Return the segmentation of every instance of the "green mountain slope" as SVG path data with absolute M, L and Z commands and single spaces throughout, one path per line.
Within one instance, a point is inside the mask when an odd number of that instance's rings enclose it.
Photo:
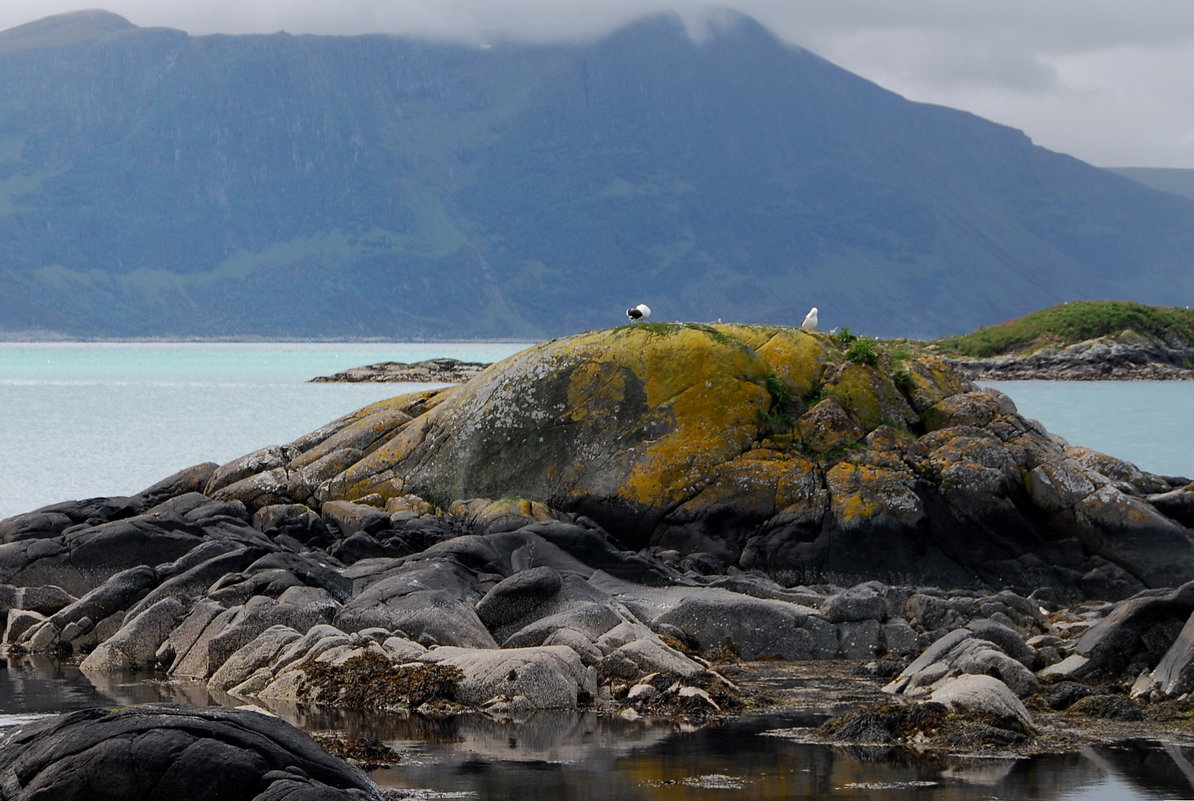
M 501 44 L 483 48 L 378 36 L 188 36 L 180 31 L 136 28 L 115 15 L 88 12 L 52 18 L 0 34 L 0 332 L 52 331 L 74 336 L 539 337 L 612 324 L 628 305 L 646 300 L 661 319 L 798 323 L 810 305 L 820 306 L 822 324 L 882 335 L 936 336 L 964 331 L 1059 301 L 1100 296 L 1182 304 L 1194 294 L 1194 203 L 1034 146 L 1022 133 L 951 109 L 911 103 L 798 48 L 782 44 L 749 18 L 726 13 L 708 39 L 694 43 L 674 16 L 651 17 L 594 43 L 545 46 Z

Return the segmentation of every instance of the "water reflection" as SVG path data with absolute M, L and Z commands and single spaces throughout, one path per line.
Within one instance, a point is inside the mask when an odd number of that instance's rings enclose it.
M 848 799 L 893 798 L 933 801 L 992 801 L 996 799 L 1057 799 L 1067 801 L 1131 801 L 1194 796 L 1194 748 L 1137 741 L 1085 748 L 1081 752 L 1021 759 L 992 759 L 918 756 L 892 749 L 830 747 L 799 742 L 786 734 L 813 721 L 808 715 L 757 715 L 706 728 L 691 728 L 672 722 L 629 721 L 590 712 L 537 714 L 514 722 L 478 716 L 431 718 L 399 714 L 358 714 L 272 703 L 266 709 L 311 732 L 334 732 L 386 742 L 401 755 L 398 764 L 370 774 L 380 785 L 411 790 L 415 796 L 523 800 L 532 786 L 536 796 L 579 800 L 656 801 Z M 16 658 L 0 663 L 0 727 L 17 725 L 32 716 L 96 706 L 166 703 L 201 706 L 242 704 L 244 700 L 210 692 L 200 684 L 133 675 L 85 674 L 50 659 Z

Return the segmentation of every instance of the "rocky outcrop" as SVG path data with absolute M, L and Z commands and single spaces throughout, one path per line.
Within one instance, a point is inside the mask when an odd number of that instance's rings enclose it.
M 381 791 L 360 771 L 328 755 L 303 732 L 274 716 L 241 709 L 184 710 L 172 707 L 126 707 L 118 709 L 90 709 L 28 723 L 0 740 L 0 797 L 10 801 L 50 798 L 63 801 L 217 798 L 229 801 L 262 801 L 286 798 L 318 798 L 333 801 L 381 801 Z
M 727 659 L 857 659 L 894 664 L 892 694 L 942 707 L 986 700 L 1019 714 L 993 682 L 1017 697 L 1039 695 L 1050 682 L 1154 671 L 1156 688 L 1185 687 L 1190 636 L 1179 636 L 1193 611 L 1194 536 L 1186 526 L 1189 486 L 1051 437 L 1000 393 L 977 390 L 939 361 L 855 353 L 830 335 L 783 328 L 654 324 L 586 334 L 530 348 L 464 385 L 400 396 L 355 412 L 287 445 L 266 448 L 226 464 L 191 467 L 135 496 L 60 504 L 0 522 L 0 603 L 7 616 L 3 643 L 9 650 L 81 656 L 88 671 L 148 669 L 262 703 L 301 702 L 500 713 L 604 703 L 706 716 L 734 708 L 734 689 L 715 668 Z M 1103 603 L 1130 597 L 1087 621 L 1051 621 L 1048 611 L 1093 597 Z
M 978 359 L 948 359 L 951 364 L 970 379 L 990 381 L 1023 380 L 1194 380 L 1194 345 L 1177 337 L 1163 338 L 1155 335 L 1126 330 L 1116 335 L 1101 337 L 1062 347 L 1048 347 L 1026 354 L 1015 354 Z
M 267 506 L 303 504 L 322 510 L 331 528 L 363 534 L 340 545 L 346 559 L 403 554 L 419 548 L 393 519 L 425 520 L 429 512 L 469 503 L 467 517 L 488 516 L 492 530 L 563 514 L 584 515 L 632 550 L 673 551 L 713 571 L 763 569 L 786 584 L 827 582 L 848 585 L 875 578 L 892 584 L 926 584 L 1125 597 L 1146 586 L 1166 586 L 1194 578 L 1194 541 L 1183 481 L 1151 476 L 1111 457 L 1090 458 L 1019 415 L 1012 400 L 992 390 L 980 391 L 939 359 L 884 353 L 863 357 L 829 334 L 774 326 L 640 324 L 550 341 L 511 357 L 464 385 L 403 396 L 363 409 L 286 446 L 265 449 L 217 469 L 203 490 L 216 499 L 241 501 L 251 512 Z M 477 506 L 476 498 L 503 499 Z
M 322 376 L 311 379 L 312 383 L 334 383 L 339 382 L 356 383 L 363 382 L 372 383 L 395 382 L 420 383 L 461 383 L 470 379 L 488 367 L 490 363 L 471 362 L 448 358 L 436 358 L 413 363 L 393 362 L 384 362 L 352 368 L 327 376 Z
M 83 656 L 83 670 L 103 673 L 145 668 L 260 702 L 340 702 L 348 688 L 369 685 L 375 673 L 389 678 L 371 696 L 378 705 L 417 708 L 433 701 L 459 709 L 509 710 L 625 702 L 641 709 L 698 709 L 709 715 L 729 707 L 724 683 L 709 671 L 712 659 L 908 658 L 953 626 L 997 619 L 1027 635 L 1047 630 L 1037 605 L 1009 593 L 900 588 L 873 581 L 847 588 L 784 587 L 760 572 L 706 575 L 707 565 L 666 552 L 623 550 L 593 521 L 557 512 L 545 520 L 530 507 L 518 528 L 507 504 L 465 503 L 451 512 L 419 516 L 397 511 L 392 522 L 418 550 L 403 556 L 372 556 L 347 565 L 328 553 L 355 536 L 388 542 L 395 530 L 339 528 L 346 511 L 338 506 L 319 519 L 332 543 L 327 550 L 304 543 L 274 524 L 294 509 L 268 507 L 252 515 L 237 501 L 215 502 L 186 493 L 149 507 L 139 499 L 119 506 L 146 510 L 123 521 L 137 531 L 202 508 L 221 512 L 197 515 L 195 543 L 182 555 L 146 549 L 147 562 L 80 584 L 78 597 L 56 587 L 0 585 L 8 607 L 3 646 L 14 652 Z M 36 528 L 45 511 L 7 521 L 29 537 L 0 546 L 0 563 L 14 576 L 42 576 L 41 558 L 57 566 L 61 555 L 111 524 L 99 515 L 88 526 Z M 433 668 L 453 669 L 453 679 L 428 696 L 423 673 Z M 506 510 L 500 518 L 479 512 L 495 506 Z M 77 516 L 87 501 L 78 510 L 62 504 L 58 513 Z

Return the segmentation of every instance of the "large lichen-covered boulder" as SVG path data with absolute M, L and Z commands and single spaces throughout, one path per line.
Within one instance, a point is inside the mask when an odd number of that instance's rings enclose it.
M 630 529 L 649 532 L 668 509 L 694 496 L 719 466 L 749 449 L 772 400 L 764 383 L 772 369 L 764 357 L 747 344 L 711 327 L 653 325 L 594 332 L 530 348 L 475 379 L 321 490 L 321 498 L 416 493 L 445 504 L 458 498 L 518 496 L 538 499 L 555 508 L 596 512 L 606 520 L 617 520 Z
M 396 528 L 412 516 L 489 520 L 482 530 L 495 533 L 531 522 L 586 518 L 608 532 L 624 548 L 678 552 L 706 570 L 761 569 L 788 583 L 867 581 L 1061 591 L 1123 596 L 1142 586 L 1167 586 L 1194 578 L 1194 535 L 1169 497 L 1187 482 L 1153 476 L 1115 459 L 1072 447 L 1018 414 L 1011 399 L 994 390 L 980 390 L 938 358 L 874 343 L 852 344 L 850 337 L 778 326 L 652 323 L 584 333 L 539 344 L 494 365 L 464 385 L 393 398 L 353 413 L 287 446 L 259 451 L 216 470 L 204 491 L 254 510 L 266 504 L 303 503 L 322 510 L 374 508 L 376 525 Z
M 755 524 L 792 505 L 803 494 L 799 477 L 808 455 L 845 451 L 878 424 L 915 425 L 918 416 L 890 375 L 871 366 L 846 362 L 831 336 L 782 327 L 654 324 L 591 332 L 529 348 L 449 393 L 436 407 L 404 427 L 382 447 L 322 485 L 316 493 L 321 500 L 416 493 L 444 506 L 459 498 L 519 496 L 539 500 L 554 508 L 589 514 L 631 543 L 647 543 L 660 527 L 690 529 L 696 520 L 731 517 L 734 527 Z M 950 384 L 935 393 L 946 398 L 956 387 Z

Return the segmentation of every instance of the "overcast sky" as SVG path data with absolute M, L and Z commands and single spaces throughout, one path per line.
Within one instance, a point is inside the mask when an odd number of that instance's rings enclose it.
M 1100 166 L 1194 167 L 1194 2 L 1186 0 L 741 0 L 716 4 L 749 13 L 782 37 L 908 98 L 952 106 L 1024 130 L 1037 144 L 1073 155 Z M 377 32 L 479 40 L 505 38 L 558 39 L 596 36 L 642 14 L 671 8 L 696 17 L 709 3 L 698 0 L 590 0 L 580 3 L 557 0 L 107 0 L 99 5 L 141 26 L 170 26 L 195 34 L 271 32 L 349 34 Z M 1 0 L 0 30 L 53 14 L 88 7 L 75 0 Z

